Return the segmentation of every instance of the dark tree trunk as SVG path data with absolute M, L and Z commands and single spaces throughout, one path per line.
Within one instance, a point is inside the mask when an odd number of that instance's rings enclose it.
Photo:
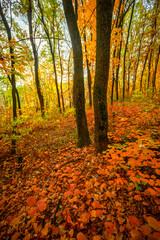
M 108 123 L 107 100 L 107 90 L 109 73 L 110 53 L 110 41 L 111 31 L 112 13 L 113 9 L 112 0 L 97 0 L 97 28 L 96 51 L 96 67 L 93 98 L 94 104 L 95 129 L 95 134 L 94 138 L 95 140 L 95 149 L 97 153 L 102 152 L 106 150 L 108 146 Z
M 131 60 L 131 56 L 129 60 L 128 71 L 128 80 L 127 93 L 129 97 L 130 87 L 130 74 Z
M 141 49 L 143 36 L 144 29 L 143 27 L 143 31 L 140 39 L 140 43 L 138 51 L 138 57 L 136 66 L 134 76 L 133 83 L 133 87 L 132 92 L 136 91 L 135 90 L 136 82 L 137 72 L 139 64 L 140 56 Z
M 63 112 L 65 112 L 64 100 L 63 93 L 63 69 L 61 55 L 60 51 L 60 47 L 59 40 L 58 41 L 58 48 L 60 63 L 61 77 L 61 86 L 60 84 L 61 88 L 61 98 L 62 102 Z
M 143 81 L 141 80 L 143 80 L 143 76 L 145 68 L 147 61 L 149 53 L 150 52 L 147 52 L 143 66 L 142 73 L 141 72 L 140 86 L 140 91 L 142 91 L 142 85 Z
M 52 43 L 49 35 L 49 31 L 45 22 L 43 12 L 41 7 L 40 0 L 38 0 L 39 7 L 41 14 L 41 20 L 43 24 L 45 32 L 46 33 L 49 44 L 51 54 L 52 58 L 54 71 L 55 75 L 55 82 L 57 94 L 57 98 L 59 110 L 61 113 L 61 108 L 60 95 L 58 85 L 58 81 L 57 72 L 55 58 L 54 50 L 52 46 Z M 55 44 L 54 45 L 55 47 Z
M 135 4 L 135 0 L 132 7 L 132 9 L 130 19 L 128 30 L 126 43 L 125 46 L 124 56 L 123 63 L 123 101 L 125 98 L 125 80 L 126 66 L 126 55 L 128 47 L 128 43 L 130 32 L 131 25 L 132 21 L 134 8 Z
M 38 71 L 39 65 L 38 54 L 35 43 L 33 39 L 33 35 L 32 22 L 32 0 L 29 0 L 29 6 L 27 12 L 28 19 L 29 25 L 29 34 L 32 47 L 34 58 L 35 77 L 37 91 L 40 104 L 41 111 L 41 115 L 44 116 L 45 113 L 44 108 L 44 100 L 43 95 L 41 91 L 41 88 L 39 79 L 39 75 Z
M 151 65 L 152 57 L 153 50 L 151 49 L 148 63 L 148 78 L 147 89 L 149 89 L 150 85 L 151 69 Z
M 78 144 L 77 142 L 78 147 L 82 147 L 87 146 L 90 144 L 89 132 L 88 131 L 87 120 L 85 110 L 85 103 L 84 86 L 83 65 L 83 61 L 82 50 L 81 41 L 74 11 L 73 9 L 72 0 L 63 0 L 63 5 L 66 18 L 72 43 L 73 50 L 74 64 L 74 88 L 76 117 L 78 136 Z
M 71 51 L 69 56 L 68 63 L 68 91 L 69 103 L 70 109 L 72 105 L 71 97 L 71 93 L 70 82 L 70 63 Z
M 11 31 L 5 16 L 2 9 L 1 2 L 0 3 L 0 15 L 2 19 L 2 20 L 7 32 L 8 40 L 10 44 L 9 51 L 10 49 L 11 63 L 11 77 L 12 93 L 13 109 L 13 122 L 15 121 L 17 117 L 17 113 L 16 98 L 16 81 L 14 72 L 15 70 L 15 64 L 14 53 L 14 49 L 11 42 L 12 38 Z M 12 142 L 12 147 L 11 151 L 13 155 L 14 154 L 16 153 L 16 140 L 14 136 L 15 135 L 16 135 L 15 127 L 13 127 L 12 135 L 13 133 Z
M 158 64 L 160 52 L 160 46 L 159 44 L 159 49 L 156 60 L 155 65 L 155 69 L 153 74 L 152 85 L 152 92 L 154 96 L 154 94 L 156 83 L 156 76 Z
M 85 27 L 84 30 L 84 35 L 85 49 L 86 60 L 87 70 L 87 80 L 88 84 L 89 98 L 89 106 L 92 107 L 92 93 L 91 89 L 92 85 L 91 75 L 90 68 L 90 64 L 88 59 L 88 55 L 86 43 L 86 36 Z
M 116 70 L 115 87 L 116 89 L 116 98 L 117 102 L 119 99 L 119 95 L 118 82 L 119 76 L 120 62 L 121 55 L 122 43 L 122 39 L 120 42 L 120 48 L 118 50 L 118 54 L 117 52 L 119 62 L 117 67 Z M 123 35 L 122 31 L 121 33 L 121 37 Z
M 18 108 L 19 114 L 22 115 L 22 112 L 20 99 L 19 94 L 17 88 L 15 89 L 17 98 Z M 9 75 L 7 75 L 8 78 L 12 86 L 12 81 Z

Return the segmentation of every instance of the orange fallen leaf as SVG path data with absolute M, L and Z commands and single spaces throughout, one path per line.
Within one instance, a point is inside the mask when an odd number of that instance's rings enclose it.
M 73 194 L 74 193 L 70 191 L 66 191 L 64 194 L 64 198 L 65 196 L 66 198 Z
M 103 210 L 92 210 L 90 213 L 92 217 L 101 217 L 103 213 Z
M 34 206 L 36 202 L 36 198 L 33 196 L 29 197 L 27 200 L 27 204 L 30 206 Z
M 59 232 L 59 228 L 54 225 L 52 225 L 52 233 L 53 235 L 57 235 Z
M 108 233 L 111 234 L 114 232 L 114 224 L 111 222 L 105 222 L 105 228 Z
M 141 235 L 139 231 L 135 229 L 133 229 L 133 231 L 132 229 L 130 233 L 132 237 L 134 240 L 139 240 Z
M 135 195 L 134 198 L 136 201 L 141 201 L 142 199 L 140 195 Z
M 97 235 L 93 237 L 93 240 L 101 240 L 102 239 L 100 235 Z
M 147 236 L 149 236 L 151 233 L 151 229 L 149 225 L 147 223 L 146 225 L 142 225 L 140 229 L 143 234 Z
M 31 207 L 33 208 L 29 209 L 28 214 L 31 216 L 29 217 L 33 217 L 36 213 L 38 211 L 38 207 Z
M 130 216 L 128 219 L 131 224 L 135 226 L 139 226 L 140 224 L 140 223 L 137 217 L 135 216 Z
M 46 210 L 47 206 L 47 205 L 45 201 L 41 199 L 41 200 L 38 201 L 37 204 L 39 210 L 42 211 Z
M 77 235 L 77 240 L 87 240 L 88 238 L 81 232 L 80 231 Z
M 84 224 L 85 224 L 89 223 L 90 215 L 89 213 L 85 212 L 83 214 L 82 212 L 81 219 Z
M 99 202 L 100 201 L 94 201 L 92 204 L 93 207 L 96 208 L 101 208 L 101 206 Z
M 147 217 L 147 221 L 149 225 L 150 226 L 155 230 L 160 232 L 160 221 L 158 221 L 153 217 L 149 216 L 151 217 Z

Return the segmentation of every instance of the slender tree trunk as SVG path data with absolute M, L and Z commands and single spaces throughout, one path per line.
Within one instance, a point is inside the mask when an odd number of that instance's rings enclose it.
M 111 95 L 111 105 L 113 105 L 113 100 L 114 92 L 115 78 L 114 74 L 115 76 L 114 71 L 113 69 L 112 76 L 112 82 Z
M 160 52 L 160 46 L 159 44 L 159 49 L 156 60 L 155 65 L 155 69 L 153 74 L 152 87 L 152 94 L 154 95 L 156 83 L 156 76 L 158 65 L 159 58 Z
M 9 48 L 11 60 L 10 65 L 11 63 L 11 80 L 12 90 L 13 112 L 13 122 L 15 122 L 17 117 L 17 113 L 16 96 L 16 81 L 14 72 L 15 70 L 15 66 L 14 51 L 14 47 L 13 49 L 12 44 L 11 40 L 12 40 L 11 30 L 9 26 L 5 16 L 2 9 L 1 2 L 0 3 L 0 15 L 2 19 L 4 25 L 6 29 L 9 43 Z M 16 153 L 16 141 L 15 137 L 16 133 L 15 128 L 17 126 L 14 126 L 12 132 L 12 144 L 11 153 L 14 154 Z
M 132 21 L 134 8 L 135 4 L 135 0 L 132 7 L 132 8 L 130 20 L 128 29 L 127 38 L 125 46 L 125 48 L 123 62 L 123 101 L 125 98 L 125 80 L 126 66 L 126 55 L 128 47 L 128 43 L 130 32 L 131 25 Z
M 138 51 L 138 57 L 136 66 L 134 76 L 133 83 L 133 87 L 132 92 L 136 91 L 135 90 L 136 82 L 137 72 L 139 64 L 140 56 L 141 49 L 143 36 L 144 29 L 143 27 L 143 31 L 140 39 L 140 43 Z
M 15 90 L 17 98 L 18 108 L 19 114 L 22 115 L 22 112 L 20 99 L 19 94 L 17 88 Z M 8 78 L 12 86 L 12 83 L 11 79 L 9 75 L 7 75 Z
M 49 31 L 45 22 L 43 12 L 41 5 L 40 0 L 38 0 L 39 7 L 41 14 L 41 21 L 44 27 L 44 30 L 47 36 L 47 37 L 49 44 L 51 54 L 52 58 L 54 71 L 55 75 L 55 81 L 57 96 L 57 98 L 59 110 L 61 113 L 61 108 L 60 95 L 58 85 L 58 81 L 57 72 L 55 58 L 54 49 L 53 49 L 51 40 L 49 35 Z M 55 47 L 55 44 L 54 45 Z
M 70 61 L 71 53 L 70 51 L 68 62 L 68 90 L 69 104 L 71 109 L 72 103 L 71 98 L 71 94 L 70 81 Z
M 73 9 L 72 0 L 63 0 L 63 5 L 66 18 L 72 43 L 74 60 L 74 86 L 75 102 L 76 118 L 78 134 L 78 144 L 77 142 L 78 147 L 82 147 L 87 146 L 90 144 L 89 132 L 88 131 L 87 120 L 85 110 L 85 103 L 84 86 L 83 65 L 83 61 L 82 50 L 81 41 L 74 11 Z
M 143 67 L 140 80 L 140 91 L 142 91 L 142 85 L 143 81 L 141 80 L 143 80 L 143 76 L 145 68 L 147 61 L 149 53 L 150 52 L 147 52 L 143 66 Z
M 151 49 L 148 63 L 148 78 L 147 89 L 149 89 L 150 85 L 151 69 L 151 65 L 152 57 L 153 50 Z
M 128 72 L 128 80 L 127 93 L 129 97 L 130 87 L 130 72 L 131 62 L 131 58 L 129 59 Z
M 116 69 L 116 76 L 115 81 L 116 95 L 116 99 L 118 102 L 119 98 L 119 93 L 118 82 L 119 76 L 120 62 L 121 55 L 122 43 L 122 39 L 120 42 L 120 49 L 119 47 L 117 55 L 118 57 L 118 61 L 119 61 L 118 65 Z M 121 36 L 123 34 L 121 31 Z
M 95 143 L 95 149 L 97 153 L 102 152 L 106 150 L 108 146 L 108 123 L 107 100 L 107 92 L 109 72 L 110 56 L 110 43 L 111 31 L 112 13 L 113 9 L 112 0 L 97 0 L 97 9 L 96 7 L 97 15 L 97 28 L 96 51 L 96 67 L 94 87 L 94 92 L 93 96 L 94 106 L 95 129 L 95 137 L 94 135 Z
M 85 45 L 87 44 L 86 37 L 86 33 L 84 28 L 84 36 L 85 50 L 86 59 L 87 71 L 87 80 L 88 84 L 89 98 L 89 106 L 92 107 L 92 92 L 91 90 L 92 82 L 91 78 L 90 65 L 88 58 L 87 46 Z
M 65 112 L 64 100 L 63 93 L 63 69 L 61 55 L 60 51 L 60 47 L 59 40 L 58 41 L 58 48 L 60 63 L 61 77 L 61 86 L 60 84 L 61 88 L 61 98 L 62 102 L 63 112 Z
M 112 82 L 111 95 L 111 104 L 113 104 L 113 98 L 114 92 L 115 78 L 115 72 L 114 74 L 115 71 L 114 60 L 116 52 L 116 47 L 113 52 L 112 62 L 113 60 L 112 67 Z
M 39 75 L 38 71 L 39 65 L 38 54 L 35 43 L 33 39 L 33 35 L 32 22 L 32 0 L 29 0 L 29 6 L 27 12 L 28 19 L 29 25 L 29 32 L 30 40 L 32 47 L 34 58 L 34 62 L 35 76 L 36 86 L 39 100 L 40 104 L 41 111 L 41 115 L 44 116 L 45 112 L 44 107 L 44 100 L 43 95 L 41 91 L 41 88 L 39 79 Z

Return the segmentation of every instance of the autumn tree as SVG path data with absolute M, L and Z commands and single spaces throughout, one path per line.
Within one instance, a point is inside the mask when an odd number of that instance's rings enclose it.
M 94 87 L 94 92 L 93 96 L 94 104 L 95 129 L 95 137 L 94 135 L 95 142 L 95 146 L 96 152 L 101 152 L 107 149 L 108 145 L 108 124 L 107 101 L 107 90 L 109 73 L 110 55 L 110 45 L 111 31 L 112 15 L 114 3 L 110 0 L 97 0 L 97 9 L 96 7 L 97 15 L 97 23 L 96 56 L 96 67 Z
M 63 5 L 69 31 L 72 43 L 74 62 L 74 93 L 76 117 L 77 128 L 78 134 L 78 147 L 82 147 L 90 145 L 90 141 L 88 129 L 86 116 L 85 109 L 84 85 L 83 65 L 83 61 L 82 50 L 81 41 L 77 24 L 76 18 L 71 0 L 63 0 Z

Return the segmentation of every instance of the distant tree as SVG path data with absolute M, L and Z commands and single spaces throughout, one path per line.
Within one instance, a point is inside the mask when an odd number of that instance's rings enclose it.
M 97 0 L 97 9 L 96 7 L 97 15 L 97 28 L 96 51 L 96 67 L 93 98 L 94 106 L 95 129 L 95 148 L 97 153 L 106 150 L 108 146 L 108 124 L 107 101 L 107 90 L 109 74 L 110 52 L 110 44 L 111 30 L 112 16 L 113 8 L 114 4 L 112 0 Z
M 39 66 L 38 51 L 37 51 L 35 42 L 33 36 L 32 18 L 32 10 L 33 4 L 32 0 L 29 0 L 28 5 L 29 3 L 28 7 L 27 12 L 29 27 L 29 35 L 31 44 L 34 57 L 34 62 L 35 78 L 37 91 L 40 104 L 41 111 L 41 115 L 44 116 L 45 112 L 44 107 L 44 99 L 41 89 L 39 77 L 39 70 L 38 72 Z
M 63 5 L 66 18 L 68 26 L 72 44 L 74 61 L 74 88 L 73 86 L 74 92 L 73 90 L 74 95 L 73 100 L 74 98 L 74 103 L 76 114 L 76 119 L 78 134 L 78 147 L 82 147 L 87 146 L 89 145 L 91 141 L 90 140 L 85 110 L 85 106 L 84 85 L 83 64 L 83 62 L 82 49 L 80 36 L 77 24 L 77 19 L 73 9 L 72 0 L 63 0 Z

